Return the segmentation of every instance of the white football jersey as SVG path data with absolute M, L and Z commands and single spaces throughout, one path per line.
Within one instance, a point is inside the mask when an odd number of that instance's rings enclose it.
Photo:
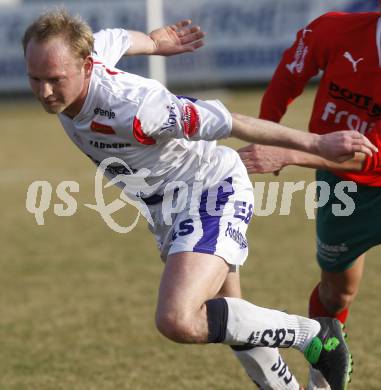
M 197 180 L 201 180 L 210 165 L 216 145 L 213 141 L 230 135 L 232 123 L 231 115 L 219 101 L 205 101 L 184 97 L 177 97 L 171 93 L 159 82 L 122 71 L 113 67 L 130 46 L 131 42 L 128 31 L 120 29 L 107 29 L 95 34 L 95 42 L 94 65 L 87 98 L 79 114 L 72 119 L 63 114 L 58 116 L 66 132 L 76 145 L 92 160 L 97 164 L 107 157 L 118 157 L 126 163 L 133 173 L 143 168 L 151 172 L 145 181 L 151 185 L 163 182 L 156 190 L 161 195 L 165 186 L 169 182 L 179 180 L 187 182 L 197 176 Z M 130 174 L 123 165 L 116 164 L 107 170 L 107 176 L 112 177 L 118 174 Z
M 61 113 L 59 117 L 66 132 L 76 145 L 98 165 L 106 158 L 115 157 L 120 159 L 107 167 L 105 173 L 116 184 L 120 184 L 124 191 L 134 199 L 140 198 L 137 206 L 150 223 L 150 229 L 154 233 L 163 261 L 169 255 L 179 252 L 192 252 L 214 254 L 223 258 L 231 265 L 242 265 L 248 254 L 246 230 L 253 213 L 253 192 L 249 177 L 237 153 L 229 148 L 216 146 L 216 140 L 231 135 L 232 116 L 219 101 L 206 101 L 173 95 L 159 82 L 122 71 L 113 66 L 130 47 L 131 41 L 128 32 L 120 29 L 101 31 L 95 35 L 94 66 L 87 97 L 79 114 L 72 119 Z M 177 210 L 184 193 L 180 189 L 179 182 L 186 183 L 186 205 Z M 172 184 L 177 212 L 172 212 L 173 201 L 166 191 Z M 194 191 L 201 182 L 202 192 Z

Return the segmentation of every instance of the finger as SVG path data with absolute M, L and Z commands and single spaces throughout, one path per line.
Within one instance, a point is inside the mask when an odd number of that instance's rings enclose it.
M 254 170 L 257 172 L 261 170 L 262 169 L 264 169 L 259 165 L 261 164 L 257 164 L 250 161 L 246 162 L 244 162 L 244 164 L 247 169 Z
M 200 33 L 189 35 L 184 37 L 180 37 L 180 42 L 183 46 L 184 45 L 195 43 L 199 41 L 202 41 L 205 36 L 205 34 L 201 32 Z
M 244 152 L 238 152 L 241 159 L 243 159 L 247 161 L 254 161 L 254 160 L 256 156 L 255 155 L 253 160 L 253 156 L 252 153 L 243 151 Z
M 194 30 L 196 31 L 190 32 L 190 30 L 183 30 L 178 32 L 177 34 L 180 38 L 180 41 L 184 44 L 189 43 L 189 42 L 201 39 L 205 37 L 205 33 L 199 29 Z
M 251 152 L 253 150 L 253 146 L 254 145 L 251 144 L 247 145 L 239 149 L 238 150 L 239 154 L 241 152 Z
M 361 145 L 353 145 L 352 148 L 352 152 L 361 152 L 366 154 L 371 157 L 372 157 L 373 153 L 373 149 L 370 149 L 369 147 L 359 144 Z
M 361 142 L 358 142 L 354 141 L 355 146 L 357 144 L 365 145 L 364 146 L 366 147 L 374 151 L 374 152 L 378 152 L 378 148 L 367 138 L 364 136 L 360 134 L 361 136 L 362 137 L 358 140 Z
M 181 37 L 195 33 L 197 33 L 202 30 L 201 29 L 200 26 L 196 26 L 188 27 L 188 25 L 176 25 L 176 27 L 171 26 L 171 28 L 175 31 L 177 35 Z
M 195 33 L 200 33 L 198 32 L 202 31 L 200 26 L 193 26 L 190 28 L 188 27 L 178 28 L 176 32 L 178 33 L 176 34 L 183 36 Z
M 364 137 L 365 139 L 365 144 L 366 144 L 365 146 L 369 147 L 372 151 L 377 153 L 378 152 L 378 148 L 372 143 L 371 142 L 368 138 Z
M 191 19 L 184 19 L 180 21 L 179 21 L 175 24 L 176 28 L 180 29 L 184 27 L 188 26 L 192 23 Z
M 200 41 L 195 42 L 192 44 L 192 48 L 195 50 L 203 46 L 204 46 L 204 41 L 200 40 Z
M 251 160 L 247 159 L 242 159 L 241 157 L 241 160 L 246 167 L 253 166 L 254 164 Z
M 189 19 L 186 19 L 179 21 L 174 24 L 168 26 L 173 30 L 173 31 L 177 33 L 183 28 L 190 25 L 191 24 L 191 20 Z
M 378 152 L 378 148 L 366 137 L 362 134 L 356 131 L 354 131 L 350 134 L 355 138 L 361 140 L 361 144 L 362 144 L 369 148 L 375 152 Z
M 353 158 L 354 156 L 354 152 L 353 154 L 349 154 L 343 155 L 336 159 L 336 162 L 344 162 Z
M 249 160 L 241 159 L 243 160 L 241 160 L 243 164 L 247 167 L 251 166 L 254 164 Z
M 196 26 L 192 26 L 192 27 L 188 29 L 191 33 L 193 33 L 197 32 L 201 30 L 201 27 L 197 25 Z
M 372 154 L 373 153 L 377 153 L 378 152 L 378 148 L 373 144 L 365 137 L 361 138 L 363 139 L 357 141 L 353 141 L 352 145 L 352 149 L 360 147 L 364 147 L 370 150 Z
M 258 173 L 258 172 L 255 167 L 251 166 L 245 166 L 247 171 L 249 174 Z
M 187 45 L 185 45 L 183 47 L 183 49 L 188 52 L 192 52 L 201 47 L 204 46 L 204 42 L 201 40 Z
M 201 31 L 201 27 L 197 25 L 193 26 L 190 26 L 192 27 L 186 26 L 180 27 L 178 28 L 178 32 L 181 32 L 183 36 L 184 35 L 195 33 Z

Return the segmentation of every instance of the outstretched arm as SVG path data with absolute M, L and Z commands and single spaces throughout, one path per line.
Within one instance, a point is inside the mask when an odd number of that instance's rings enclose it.
M 168 56 L 187 52 L 191 52 L 203 46 L 203 40 L 205 33 L 197 26 L 192 25 L 192 21 L 188 19 L 182 20 L 172 25 L 167 25 L 152 31 L 148 35 L 142 32 L 129 30 L 132 42 L 130 48 L 126 51 L 125 55 L 159 55 Z
M 232 136 L 252 143 L 276 146 L 293 149 L 319 156 L 325 159 L 339 163 L 354 158 L 356 152 L 360 152 L 370 156 L 378 150 L 367 138 L 358 132 L 354 131 L 339 131 L 323 135 L 319 135 L 295 130 L 272 122 L 254 118 L 239 114 L 232 114 Z
M 275 173 L 287 166 L 292 165 L 317 169 L 349 171 L 362 171 L 365 158 L 365 153 L 355 153 L 354 157 L 344 162 L 339 163 L 328 160 L 319 156 L 308 153 L 290 149 L 256 144 L 250 144 L 238 150 L 240 157 L 247 169 L 248 173 Z

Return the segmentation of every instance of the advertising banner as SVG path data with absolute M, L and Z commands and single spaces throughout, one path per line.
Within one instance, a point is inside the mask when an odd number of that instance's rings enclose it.
M 184 18 L 191 18 L 195 23 L 200 25 L 207 34 L 205 47 L 195 53 L 168 58 L 166 64 L 168 85 L 185 86 L 223 84 L 248 84 L 269 79 L 284 49 L 292 43 L 297 30 L 319 15 L 329 11 L 359 12 L 374 11 L 378 9 L 379 0 L 333 0 L 329 2 L 322 0 L 307 1 L 303 0 L 194 0 L 190 2 L 183 0 L 164 0 L 164 15 L 165 23 L 171 23 Z M 0 92 L 19 92 L 28 91 L 21 41 L 26 26 L 43 11 L 54 6 L 55 2 L 30 2 L 12 6 L 0 6 Z M 58 7 L 63 4 L 69 11 L 80 14 L 90 24 L 94 31 L 104 28 L 120 27 L 128 29 L 146 31 L 146 6 L 143 0 L 119 1 L 86 1 L 57 3 Z M 147 58 L 143 57 L 123 58 L 119 64 L 119 68 L 148 77 Z

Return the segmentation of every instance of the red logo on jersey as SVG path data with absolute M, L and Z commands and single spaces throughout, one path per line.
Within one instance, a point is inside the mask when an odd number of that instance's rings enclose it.
M 111 126 L 106 125 L 93 121 L 92 120 L 91 127 L 91 131 L 103 134 L 107 134 L 108 135 L 112 134 L 116 134 L 114 130 Z
M 198 131 L 200 127 L 200 120 L 198 111 L 196 107 L 191 103 L 186 103 L 183 108 L 183 115 L 182 119 L 183 129 L 184 135 L 190 138 L 195 135 Z
M 98 61 L 94 61 L 94 64 L 97 64 L 102 65 L 103 68 L 105 68 L 106 72 L 111 75 L 124 74 L 124 72 L 120 71 L 112 70 L 106 67 L 102 62 Z
M 144 133 L 141 125 L 141 121 L 136 117 L 135 116 L 133 123 L 133 134 L 136 140 L 140 143 L 146 145 L 152 145 L 156 143 L 156 140 L 151 137 L 150 137 L 145 134 Z

